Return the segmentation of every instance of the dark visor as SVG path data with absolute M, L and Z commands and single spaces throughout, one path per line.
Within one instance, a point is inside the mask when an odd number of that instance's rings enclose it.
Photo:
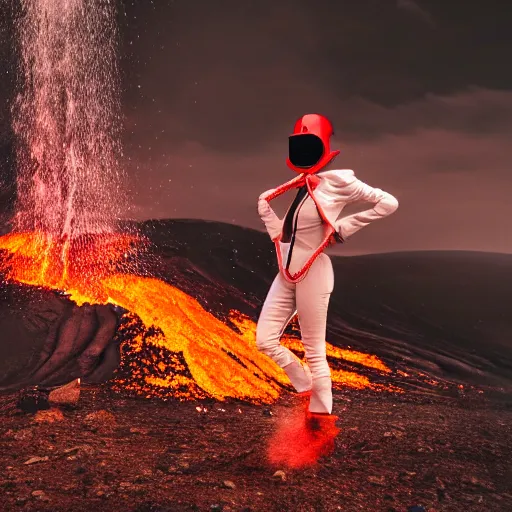
M 292 164 L 297 167 L 306 168 L 311 167 L 319 161 L 323 155 L 324 151 L 324 146 L 322 140 L 314 134 L 300 134 L 298 135 L 293 135 L 289 137 L 289 159 Z

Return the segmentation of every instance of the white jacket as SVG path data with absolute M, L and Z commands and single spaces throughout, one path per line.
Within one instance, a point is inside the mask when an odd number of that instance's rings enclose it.
M 325 229 L 327 234 L 334 231 L 344 240 L 373 221 L 391 215 L 398 207 L 398 201 L 394 196 L 377 188 L 373 188 L 357 179 L 353 171 L 348 169 L 342 170 L 329 170 L 314 174 L 319 180 L 311 195 L 326 221 Z M 258 206 L 258 212 L 271 238 L 275 241 L 280 238 L 284 220 L 279 218 L 269 204 L 269 198 L 278 189 L 271 189 L 259 195 Z M 366 202 L 373 203 L 373 207 L 364 211 L 343 217 L 338 219 L 346 205 L 356 202 Z M 288 190 L 287 186 L 298 181 L 297 177 L 282 186 L 283 191 Z

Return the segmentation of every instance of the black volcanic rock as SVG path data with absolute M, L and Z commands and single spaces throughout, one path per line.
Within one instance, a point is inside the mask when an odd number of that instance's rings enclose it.
M 79 377 L 87 381 L 96 382 L 108 379 L 119 363 L 119 351 L 117 346 L 112 343 L 118 324 L 118 317 L 110 306 L 96 305 L 85 305 L 81 307 L 51 291 L 39 288 L 3 282 L 0 291 L 0 391 L 40 385 L 49 387 L 61 385 Z
M 261 298 L 267 291 L 277 271 L 273 245 L 266 234 L 250 229 L 230 224 L 197 220 L 164 220 L 143 222 L 139 227 L 141 233 L 151 241 L 157 254 L 166 262 L 184 260 L 192 271 L 200 275 L 205 279 L 241 292 L 247 299 L 257 303 L 261 302 Z
M 506 276 L 512 275 L 512 255 L 469 252 L 415 252 L 361 256 L 346 258 L 334 258 L 336 282 L 330 310 L 329 334 L 339 342 L 374 353 L 386 360 L 402 360 L 410 367 L 421 369 L 442 377 L 456 379 L 475 384 L 488 384 L 512 388 L 512 323 L 508 312 L 512 297 L 512 289 Z

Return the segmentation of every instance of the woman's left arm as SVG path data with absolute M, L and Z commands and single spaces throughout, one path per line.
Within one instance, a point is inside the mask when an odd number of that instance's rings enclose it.
M 378 188 L 374 188 L 359 180 L 356 179 L 346 186 L 349 188 L 348 193 L 350 203 L 357 202 L 366 202 L 373 203 L 373 207 L 363 211 L 343 217 L 335 222 L 336 233 L 344 240 L 351 236 L 362 228 L 368 225 L 373 221 L 383 218 L 395 212 L 399 205 L 397 199 L 392 195 Z

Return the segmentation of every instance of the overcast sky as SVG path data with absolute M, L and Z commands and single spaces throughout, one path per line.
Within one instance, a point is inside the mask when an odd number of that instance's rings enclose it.
M 342 149 L 335 167 L 354 169 L 359 179 L 396 195 L 401 206 L 393 216 L 359 232 L 342 249 L 347 254 L 406 250 L 461 249 L 512 253 L 512 237 L 508 229 L 512 215 L 510 166 L 512 161 L 512 69 L 509 62 L 512 51 L 512 7 L 502 0 L 475 2 L 436 0 L 142 0 L 119 2 L 125 126 L 125 170 L 133 201 L 126 216 L 137 218 L 205 218 L 263 229 L 256 208 L 258 194 L 295 176 L 285 165 L 288 135 L 296 118 L 307 112 L 321 112 L 333 120 L 337 135 L 332 147 Z M 10 92 L 9 78 L 4 72 L 0 89 L 1 133 L 5 144 L 9 131 L 6 104 Z M 1 59 L 9 63 L 8 37 L 2 37 Z M 294 193 L 274 205 L 281 215 Z

